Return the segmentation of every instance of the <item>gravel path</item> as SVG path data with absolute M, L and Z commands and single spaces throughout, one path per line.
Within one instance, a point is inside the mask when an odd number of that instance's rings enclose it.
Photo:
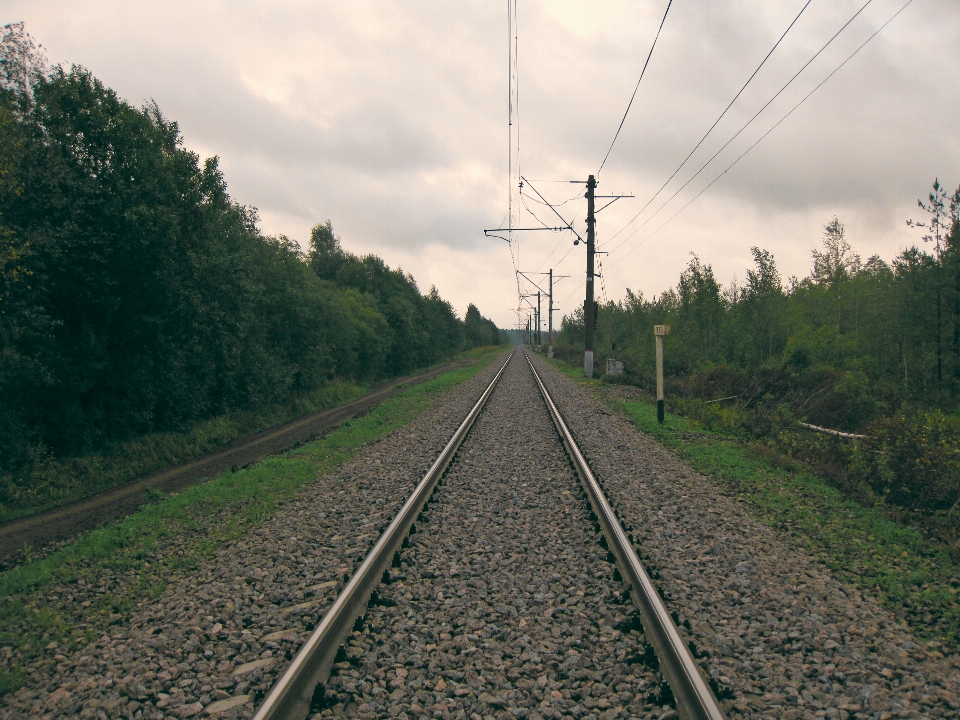
M 749 518 L 735 501 L 719 493 L 714 485 L 599 403 L 590 392 L 534 356 L 534 363 L 622 520 L 633 527 L 639 555 L 659 579 L 670 609 L 691 627 L 686 634 L 707 657 L 710 673 L 727 691 L 729 717 L 814 718 L 960 717 L 960 671 L 955 657 L 947 660 L 928 650 L 876 602 L 841 583 L 775 531 Z
M 146 578 L 151 582 L 164 580 L 168 587 L 155 601 L 136 608 L 129 616 L 112 618 L 108 632 L 84 647 L 67 649 L 51 646 L 27 666 L 24 687 L 0 700 L 0 718 L 129 718 L 250 717 L 254 705 L 277 679 L 344 582 L 423 475 L 500 366 L 501 358 L 455 389 L 411 423 L 362 449 L 358 456 L 334 472 L 319 478 L 245 537 L 219 550 L 213 559 L 185 577 L 168 573 Z M 77 628 L 103 625 L 92 613 L 103 594 L 119 594 L 140 576 L 113 575 L 88 576 L 76 584 L 54 585 L 39 606 L 52 606 L 74 618 Z M 183 536 L 155 551 L 155 557 L 169 557 L 206 538 L 201 531 L 197 536 Z M 0 648 L 0 663 L 6 666 L 20 659 L 12 648 Z M 211 517 L 211 527 L 224 518 Z
M 593 530 L 584 496 L 522 355 L 517 353 L 439 487 L 386 585 L 379 587 L 377 603 L 368 611 L 363 628 L 349 638 L 346 656 L 325 688 L 325 707 L 315 718 L 346 714 L 361 717 L 465 717 L 596 718 L 676 716 L 661 691 L 661 676 L 642 661 L 651 652 L 633 623 L 634 613 Z

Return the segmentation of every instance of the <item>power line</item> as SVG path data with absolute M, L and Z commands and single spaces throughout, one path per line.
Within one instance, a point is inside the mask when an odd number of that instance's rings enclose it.
M 805 96 L 775 124 L 749 147 L 732 163 L 655 231 L 636 246 L 613 263 L 616 264 L 627 257 L 662 230 L 669 223 L 720 179 L 792 114 L 856 55 L 915 0 L 906 0 L 908 1 L 859 46 L 839 65 Z
M 861 8 L 821 47 L 750 119 L 718 150 L 700 168 L 696 173 L 692 176 L 666 201 L 632 233 L 609 252 L 614 252 L 618 249 L 634 234 L 647 224 L 711 163 L 725 149 L 771 104 L 783 93 L 786 89 L 863 11 L 874 0 L 867 0 Z M 639 217 L 639 213 L 613 236 L 615 237 Z
M 577 285 L 574 289 L 560 304 L 561 307 L 566 304 L 577 292 L 583 285 L 586 277 L 585 272 L 581 277 Z
M 685 165 L 715 128 L 758 73 L 813 0 L 807 0 L 799 12 L 734 97 L 686 157 L 651 198 L 644 205 L 627 225 L 633 222 L 660 194 Z M 622 230 L 620 230 L 609 239 L 613 240 Z
M 575 195 L 562 202 L 558 203 L 552 203 L 553 207 L 560 207 L 572 201 L 582 197 L 582 193 L 578 191 Z M 521 188 L 521 195 L 532 201 L 545 206 L 550 204 L 537 199 L 525 193 L 523 193 Z
M 598 177 L 609 156 L 623 126 L 639 88 L 641 82 L 646 70 L 670 8 L 673 0 L 669 0 L 667 7 L 641 72 L 640 77 L 626 109 L 620 124 L 597 173 Z
M 551 227 L 545 223 L 527 206 L 526 201 L 527 196 L 521 192 L 520 195 L 520 200 L 523 206 L 532 217 L 541 225 L 545 228 Z

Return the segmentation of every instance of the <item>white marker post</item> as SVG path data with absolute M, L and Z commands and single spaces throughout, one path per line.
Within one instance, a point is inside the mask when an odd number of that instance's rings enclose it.
M 663 363 L 663 337 L 670 333 L 670 325 L 654 325 L 654 332 L 656 340 L 656 361 L 657 383 L 657 419 L 660 424 L 664 424 L 664 386 Z

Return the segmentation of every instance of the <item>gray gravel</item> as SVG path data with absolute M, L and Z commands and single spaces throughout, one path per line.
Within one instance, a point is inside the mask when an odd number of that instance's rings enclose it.
M 639 555 L 659 578 L 669 608 L 691 626 L 684 634 L 705 654 L 711 676 L 734 696 L 725 703 L 730 717 L 813 718 L 960 717 L 960 671 L 956 660 L 928 649 L 888 612 L 857 591 L 837 581 L 781 534 L 749 518 L 736 501 L 721 494 L 713 484 L 601 404 L 587 390 L 535 357 L 534 362 L 623 522 L 632 525 Z
M 612 570 L 587 511 L 586 500 L 522 356 L 516 354 L 424 514 L 388 584 L 379 586 L 377 603 L 368 611 L 363 628 L 349 638 L 346 656 L 325 688 L 326 708 L 314 716 L 485 718 L 498 717 L 559 718 L 669 717 L 674 714 L 666 698 L 660 696 L 661 676 L 642 661 L 651 651 L 633 622 L 634 612 Z
M 76 628 L 98 628 L 100 638 L 80 648 L 50 647 L 27 667 L 24 688 L 0 700 L 0 718 L 120 718 L 250 717 L 254 703 L 270 688 L 355 567 L 423 475 L 499 367 L 499 360 L 456 388 L 411 423 L 362 449 L 357 457 L 334 472 L 319 478 L 245 537 L 221 549 L 194 572 L 177 575 L 168 571 L 144 577 L 147 582 L 167 582 L 166 590 L 153 602 L 143 604 L 127 616 L 114 615 L 106 629 L 93 612 L 102 596 L 121 594 L 140 577 L 114 574 L 84 578 L 77 584 L 54 585 L 37 609 L 48 607 L 73 618 Z M 154 551 L 154 556 L 170 558 L 207 537 L 203 527 L 195 535 L 178 537 Z M 0 648 L 0 662 L 5 668 L 20 659 L 13 648 Z M 224 518 L 210 517 L 211 528 Z

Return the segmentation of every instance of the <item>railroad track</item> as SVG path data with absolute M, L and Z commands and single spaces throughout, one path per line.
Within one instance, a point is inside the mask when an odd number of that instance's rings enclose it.
M 437 717 L 478 717 L 491 714 L 557 716 L 587 697 L 599 713 L 659 716 L 671 704 L 682 718 L 723 718 L 720 707 L 637 555 L 630 539 L 529 357 L 522 350 L 512 352 L 426 474 L 372 548 L 256 712 L 255 720 L 349 714 L 390 716 L 402 706 Z

